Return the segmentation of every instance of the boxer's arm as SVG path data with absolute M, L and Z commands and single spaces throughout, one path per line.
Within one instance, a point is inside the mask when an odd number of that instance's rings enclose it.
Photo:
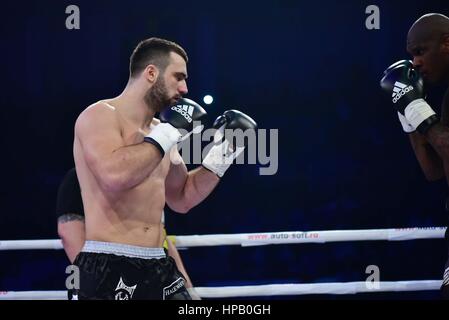
M 84 217 L 77 214 L 64 214 L 58 218 L 58 234 L 62 241 L 63 246 L 66 254 L 72 264 L 79 253 L 84 245 L 85 239 L 85 226 Z
M 120 128 L 116 115 L 116 111 L 102 104 L 98 104 L 85 110 L 78 118 L 75 125 L 75 135 L 81 145 L 85 161 L 93 173 L 97 180 L 105 190 L 114 191 L 126 190 L 140 184 L 158 165 L 162 159 L 161 153 L 154 145 L 144 142 L 137 144 L 126 146 L 121 135 Z
M 430 144 L 439 156 L 445 168 L 449 168 L 449 128 L 445 126 L 440 123 L 437 123 L 428 130 L 426 134 L 426 138 Z
M 427 131 L 425 137 L 431 147 L 440 159 L 439 177 L 441 178 L 444 177 L 446 171 L 446 177 L 449 181 L 449 172 L 449 88 L 445 94 L 443 101 L 442 108 L 441 122 L 434 125 Z
M 208 170 L 203 167 L 200 167 L 188 172 L 186 167 L 182 159 L 176 149 L 172 149 L 177 153 L 178 160 L 172 161 L 166 180 L 166 204 L 173 210 L 180 213 L 186 213 L 191 209 L 203 201 L 215 188 L 219 181 L 217 175 Z
M 430 143 L 419 133 L 415 131 L 409 135 L 410 142 L 414 151 L 416 157 L 425 176 L 428 181 L 435 181 L 440 179 L 444 177 L 444 171 L 443 162 L 439 155 L 434 149 Z

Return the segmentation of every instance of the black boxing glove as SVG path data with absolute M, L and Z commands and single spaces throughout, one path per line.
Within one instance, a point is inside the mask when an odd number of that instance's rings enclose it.
M 200 105 L 190 99 L 182 98 L 174 105 L 167 108 L 159 114 L 161 123 L 155 126 L 153 130 L 148 135 L 144 137 L 144 141 L 155 145 L 161 152 L 163 156 L 168 151 L 177 143 L 188 137 L 191 133 L 199 133 L 202 129 L 201 121 L 206 117 L 207 113 Z
M 392 103 L 399 114 L 400 120 L 402 115 L 406 121 L 401 121 L 403 124 L 404 131 L 409 132 L 417 130 L 421 133 L 425 133 L 430 127 L 439 121 L 433 109 L 427 103 L 424 99 L 423 79 L 419 73 L 414 67 L 412 62 L 408 60 L 402 60 L 393 64 L 384 71 L 384 75 L 380 82 L 381 88 L 391 96 Z
M 214 141 L 215 143 L 203 160 L 202 165 L 209 170 L 215 173 L 217 176 L 222 177 L 232 163 L 244 150 L 246 146 L 242 144 L 234 146 L 232 141 L 228 140 L 224 131 L 228 129 L 234 130 L 239 129 L 243 131 L 250 130 L 257 130 L 257 123 L 249 116 L 237 110 L 228 110 L 216 119 L 213 126 L 217 130 L 214 136 Z

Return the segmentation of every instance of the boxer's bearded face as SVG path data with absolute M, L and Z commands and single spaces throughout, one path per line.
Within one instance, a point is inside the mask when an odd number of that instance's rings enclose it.
M 167 88 L 164 80 L 162 76 L 159 76 L 153 86 L 149 89 L 145 95 L 144 99 L 147 105 L 156 112 L 160 112 L 168 106 L 172 104 L 173 99 L 169 96 Z

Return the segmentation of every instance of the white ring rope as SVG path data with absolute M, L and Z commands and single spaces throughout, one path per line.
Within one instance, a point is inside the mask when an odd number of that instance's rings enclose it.
M 422 239 L 428 239 L 443 238 L 446 228 L 444 227 L 430 227 L 428 228 L 409 228 L 387 229 L 353 230 L 312 231 L 274 232 L 264 233 L 226 234 L 185 236 L 176 236 L 176 247 L 183 247 L 210 246 L 229 245 L 256 246 L 274 244 L 313 243 L 339 242 L 342 241 L 360 241 L 377 240 L 398 241 Z
M 196 235 L 186 236 L 174 236 L 177 247 L 219 246 L 224 245 L 256 246 L 274 244 L 309 243 L 320 243 L 346 241 L 371 241 L 376 240 L 399 241 L 422 239 L 436 239 L 444 237 L 445 227 L 417 227 L 413 228 L 355 230 L 307 231 L 231 234 Z M 203 298 L 221 298 L 289 295 L 324 294 L 345 294 L 387 292 L 439 290 L 443 280 L 418 280 L 416 281 L 378 282 L 313 283 L 309 284 L 278 284 L 249 286 L 199 287 L 195 288 L 196 293 Z M 0 300 L 67 300 L 67 291 L 0 291 Z M 54 240 L 12 240 L 0 241 L 0 250 L 51 249 L 63 249 L 62 242 L 59 238 Z
M 201 298 L 220 298 L 253 297 L 288 295 L 334 294 L 345 294 L 368 293 L 418 291 L 438 290 L 442 284 L 442 280 L 421 280 L 417 281 L 379 282 L 366 282 L 362 281 L 358 282 L 332 283 L 294 284 L 277 284 L 265 285 L 243 286 L 209 287 L 196 287 L 195 291 Z M 0 292 L 0 300 L 67 300 L 67 291 L 6 291 Z
M 356 230 L 309 231 L 299 231 L 259 233 L 223 234 L 179 236 L 174 236 L 176 247 L 183 247 L 214 246 L 229 245 L 256 246 L 274 244 L 313 243 L 339 242 L 346 241 L 377 241 L 381 240 L 394 241 L 400 241 L 422 239 L 432 239 L 443 238 L 446 228 L 444 227 L 416 227 L 414 228 L 378 229 Z M 0 241 L 0 250 L 53 249 L 63 249 L 61 240 L 57 239 L 55 240 L 8 240 Z

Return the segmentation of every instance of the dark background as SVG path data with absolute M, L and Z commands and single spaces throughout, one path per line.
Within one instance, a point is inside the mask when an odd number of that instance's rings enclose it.
M 184 216 L 166 211 L 168 234 L 185 235 L 200 234 L 441 226 L 448 224 L 443 204 L 447 193 L 445 181 L 426 183 L 395 113 L 379 89 L 379 81 L 384 69 L 394 61 L 409 57 L 405 49 L 407 30 L 420 15 L 430 12 L 449 14 L 449 7 L 442 1 L 278 1 L 57 1 L 2 2 L 1 38 L 1 130 L 0 239 L 56 239 L 55 199 L 58 186 L 65 172 L 73 166 L 73 125 L 79 113 L 92 102 L 120 94 L 127 81 L 129 56 L 138 41 L 153 36 L 166 38 L 180 43 L 189 54 L 189 97 L 200 102 L 205 94 L 212 94 L 216 101 L 206 109 L 212 119 L 228 108 L 236 108 L 253 116 L 261 128 L 279 130 L 279 170 L 275 176 L 259 176 L 257 165 L 232 166 L 210 198 Z M 380 267 L 382 281 L 441 279 L 447 254 L 444 241 L 439 239 L 398 242 L 360 242 L 264 246 L 244 248 L 236 246 L 193 248 L 180 252 L 195 286 L 247 285 L 256 284 L 365 281 L 365 267 L 374 264 Z M 58 290 L 64 288 L 66 260 L 63 250 L 55 251 L 0 251 L 0 290 Z M 300 299 L 314 298 L 335 299 L 347 298 L 438 299 L 438 292 L 427 292 L 346 296 L 295 296 Z M 65 7 L 78 4 L 81 14 L 81 30 L 67 30 Z M 367 30 L 365 9 L 370 3 L 380 7 L 380 30 Z M 439 111 L 444 87 L 429 90 L 429 102 Z

